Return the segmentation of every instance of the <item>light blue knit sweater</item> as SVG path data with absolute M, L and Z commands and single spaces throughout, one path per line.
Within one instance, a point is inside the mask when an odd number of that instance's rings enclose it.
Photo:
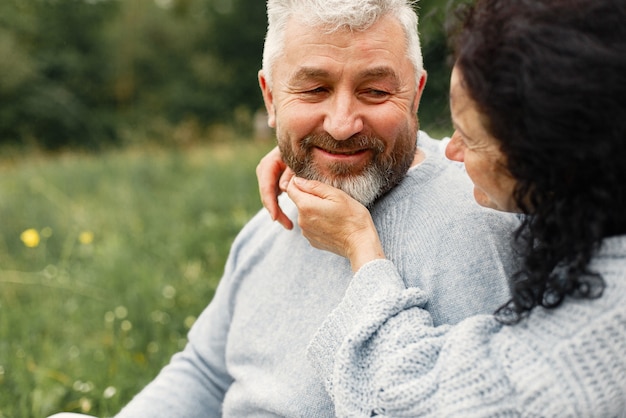
M 212 301 L 193 326 L 187 347 L 121 412 L 120 417 L 260 417 L 271 416 L 294 417 L 335 417 L 334 407 L 322 381 L 306 358 L 307 346 L 324 321 L 342 300 L 352 274 L 349 262 L 341 257 L 314 249 L 297 229 L 289 231 L 272 222 L 265 211 L 261 211 L 241 232 L 234 243 L 220 284 Z M 490 312 L 506 301 L 508 269 L 506 264 L 511 257 L 508 237 L 517 224 L 516 217 L 482 210 L 473 200 L 471 184 L 464 173 L 436 153 L 427 150 L 427 159 L 411 171 L 399 185 L 375 204 L 372 213 L 388 256 L 395 261 L 408 286 L 419 286 L 427 295 L 434 323 L 455 323 L 470 315 Z M 295 207 L 286 198 L 281 202 L 292 219 L 296 216 Z M 428 148 L 432 141 L 422 135 L 418 144 Z
M 406 289 L 401 276 L 391 261 L 379 260 L 368 263 L 355 275 L 343 300 L 329 317 L 309 347 L 309 357 L 316 365 L 334 399 L 338 417 L 370 417 L 374 411 L 378 416 L 401 417 L 615 417 L 626 416 L 626 236 L 606 240 L 591 264 L 591 269 L 603 275 L 607 285 L 604 295 L 598 300 L 568 300 L 556 310 L 536 309 L 526 321 L 514 326 L 502 326 L 489 315 L 473 316 L 453 326 L 433 327 L 433 317 L 421 307 L 428 306 L 429 294 L 418 288 Z

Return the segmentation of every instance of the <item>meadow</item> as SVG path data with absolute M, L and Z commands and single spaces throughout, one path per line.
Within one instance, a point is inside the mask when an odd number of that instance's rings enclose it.
M 269 143 L 236 142 L 232 144 L 200 145 L 187 149 L 127 149 L 92 155 L 69 153 L 56 156 L 0 157 L 0 380 L 0 418 L 45 417 L 61 410 L 101 416 L 112 416 L 159 371 L 186 342 L 186 332 L 210 300 L 220 278 L 229 248 L 237 232 L 261 207 L 254 170 L 259 158 L 273 146 Z

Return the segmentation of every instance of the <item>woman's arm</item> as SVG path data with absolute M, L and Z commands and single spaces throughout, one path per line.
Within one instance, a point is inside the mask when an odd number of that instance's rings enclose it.
M 354 277 L 341 303 L 327 318 L 308 347 L 308 358 L 316 368 L 333 400 L 337 417 L 506 417 L 556 417 L 621 416 L 626 407 L 626 363 L 623 349 L 626 338 L 626 323 L 621 306 L 600 300 L 568 301 L 555 310 L 537 310 L 521 324 L 508 326 L 497 322 L 492 315 L 478 315 L 467 318 L 457 324 L 434 327 L 428 310 L 428 294 L 416 288 L 404 288 L 403 280 L 390 260 L 377 260 L 364 265 Z
M 435 327 L 428 309 L 429 295 L 418 288 L 407 288 L 395 265 L 384 257 L 369 212 L 346 194 L 321 183 L 294 178 L 286 189 L 299 211 L 299 222 L 304 234 L 314 246 L 349 258 L 356 272 L 340 304 L 327 318 L 309 345 L 308 357 L 319 373 L 334 403 L 337 417 L 404 416 L 452 417 L 457 416 L 612 416 L 626 406 L 626 366 L 621 349 L 616 348 L 614 341 L 626 341 L 626 328 L 622 311 L 606 299 L 590 301 L 569 301 L 555 310 L 534 312 L 522 325 L 504 326 L 491 315 L 470 316 L 457 324 Z

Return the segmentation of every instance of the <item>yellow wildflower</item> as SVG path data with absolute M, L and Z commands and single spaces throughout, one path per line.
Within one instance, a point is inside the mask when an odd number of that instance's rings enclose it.
M 80 233 L 78 238 L 80 243 L 84 245 L 87 245 L 92 243 L 94 239 L 94 233 L 90 231 L 84 231 Z
M 26 247 L 33 248 L 37 247 L 40 242 L 40 236 L 37 230 L 31 228 L 26 230 L 21 233 L 20 238 Z

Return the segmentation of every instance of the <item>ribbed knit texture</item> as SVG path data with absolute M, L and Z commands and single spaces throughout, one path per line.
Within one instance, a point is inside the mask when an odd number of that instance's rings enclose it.
M 348 260 L 313 248 L 297 228 L 290 232 L 273 223 L 264 209 L 243 229 L 233 244 L 224 273 L 213 300 L 197 320 L 189 334 L 189 345 L 121 412 L 120 417 L 261 417 L 270 416 L 293 417 L 335 417 L 335 410 L 324 383 L 306 357 L 307 346 L 324 321 L 340 303 L 353 275 Z M 473 200 L 471 184 L 464 173 L 436 152 L 437 144 L 423 135 L 418 143 L 428 149 L 426 161 L 410 171 L 402 183 L 375 204 L 372 213 L 387 254 L 398 266 L 405 282 L 396 284 L 384 302 L 408 285 L 421 287 L 427 297 L 435 323 L 455 323 L 472 314 L 491 312 L 506 300 L 510 244 L 507 237 L 517 225 L 516 217 L 482 210 Z M 375 282 L 370 289 L 362 289 L 360 298 L 343 301 L 360 306 L 379 291 Z M 281 204 L 293 221 L 297 218 L 293 204 L 283 197 Z M 339 329 L 333 343 L 347 330 Z M 325 352 L 332 360 L 334 351 L 330 349 Z
M 618 417 L 626 415 L 626 236 L 606 240 L 591 264 L 591 269 L 601 274 L 607 283 L 603 297 L 595 300 L 568 299 L 556 310 L 536 309 L 528 319 L 515 326 L 502 326 L 490 315 L 481 315 L 468 318 L 457 324 L 434 327 L 431 315 L 423 309 L 429 297 L 419 288 L 404 289 L 401 275 L 389 260 L 379 260 L 368 263 L 356 274 L 340 304 L 327 319 L 309 347 L 309 357 L 325 380 L 335 403 L 338 417 L 369 417 L 373 414 L 392 417 Z

